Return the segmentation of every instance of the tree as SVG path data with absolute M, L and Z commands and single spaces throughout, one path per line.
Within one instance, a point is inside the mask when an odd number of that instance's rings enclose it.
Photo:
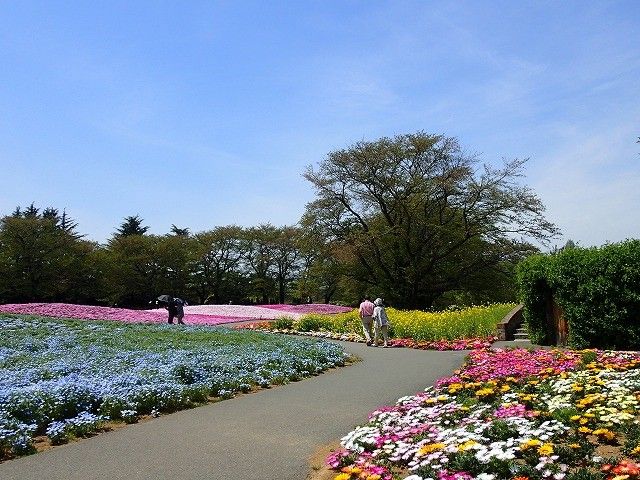
M 147 226 L 141 226 L 144 220 L 138 215 L 133 216 L 127 216 L 116 231 L 115 236 L 118 237 L 124 237 L 134 235 L 144 235 L 148 231 L 149 227 Z
M 143 306 L 160 294 L 161 285 L 165 284 L 166 268 L 157 261 L 155 252 L 158 240 L 155 236 L 137 234 L 116 236 L 110 240 L 105 253 L 105 282 L 107 286 L 109 304 L 123 306 Z
M 295 283 L 297 297 L 303 301 L 310 299 L 319 299 L 328 304 L 337 292 L 342 275 L 342 268 L 338 253 L 340 247 L 339 243 L 329 243 L 320 231 L 312 225 L 303 223 L 300 231 L 298 243 L 300 260 Z
M 172 223 L 170 233 L 177 236 L 188 237 L 190 234 L 190 229 L 188 228 L 181 228 L 177 227 L 174 223 L 173 225 Z
M 257 227 L 253 227 L 245 230 L 244 235 L 243 249 L 245 253 L 244 261 L 245 267 L 248 272 L 250 278 L 252 293 L 263 303 L 268 303 L 270 298 L 273 298 L 275 291 L 275 282 L 273 277 L 274 259 L 273 241 L 277 235 L 277 229 L 273 226 L 269 224 L 264 224 Z
M 3 217 L 0 222 L 0 297 L 6 301 L 66 301 L 71 300 L 82 301 L 91 299 L 91 293 L 79 294 L 79 289 L 92 274 L 92 268 L 87 258 L 97 246 L 80 240 L 81 236 L 75 230 L 75 222 L 65 224 L 57 209 L 49 207 L 41 211 L 32 204 L 22 211 L 19 206 L 11 215 Z
M 241 227 L 233 226 L 218 227 L 211 231 L 199 233 L 194 236 L 194 253 L 195 259 L 191 271 L 191 285 L 199 298 L 199 302 L 212 301 L 217 304 L 230 300 L 239 301 L 243 295 L 233 286 L 240 273 L 241 263 L 244 257 L 244 233 Z
M 278 288 L 278 295 L 279 303 L 284 304 L 289 283 L 295 278 L 300 266 L 300 253 L 301 231 L 295 227 L 286 226 L 281 228 L 276 229 L 270 243 L 272 253 L 274 268 L 274 275 Z
M 348 274 L 370 291 L 373 286 L 395 305 L 412 308 L 427 308 L 446 292 L 462 288 L 497 268 L 506 259 L 514 259 L 531 251 L 532 245 L 524 237 L 544 243 L 558 233 L 557 228 L 543 217 L 544 206 L 529 188 L 518 184 L 526 160 L 507 161 L 499 168 L 478 165 L 478 159 L 463 152 L 456 139 L 419 132 L 370 142 L 359 142 L 346 149 L 331 152 L 316 168 L 308 167 L 304 176 L 315 187 L 316 199 L 307 205 L 304 221 L 321 229 L 327 238 L 342 245 L 347 252 Z

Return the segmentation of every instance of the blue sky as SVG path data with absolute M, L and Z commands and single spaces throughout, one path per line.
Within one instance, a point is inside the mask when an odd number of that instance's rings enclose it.
M 529 158 L 525 180 L 543 200 L 549 217 L 564 231 L 558 245 L 570 238 L 586 246 L 640 236 L 640 120 L 640 1 L 441 2 L 377 1 L 163 2 L 0 2 L 0 166 L 0 214 L 28 204 L 65 208 L 91 240 L 106 241 L 125 216 L 139 214 L 153 233 L 166 233 L 172 223 L 199 231 L 221 225 L 294 224 L 314 194 L 302 176 L 305 166 L 319 162 L 328 152 L 359 141 L 421 130 L 457 137 L 467 151 L 480 153 L 485 163 L 497 163 L 503 158 Z

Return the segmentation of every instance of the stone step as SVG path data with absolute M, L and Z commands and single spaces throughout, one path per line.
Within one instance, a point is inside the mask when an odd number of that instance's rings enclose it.
M 526 333 L 515 333 L 514 335 L 514 339 L 517 340 L 528 340 L 529 338 L 528 334 Z
M 516 333 L 526 333 L 529 331 L 525 328 L 523 327 L 516 329 Z

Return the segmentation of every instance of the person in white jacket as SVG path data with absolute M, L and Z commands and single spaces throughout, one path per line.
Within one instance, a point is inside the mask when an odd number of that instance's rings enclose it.
M 384 303 L 382 298 L 377 298 L 374 302 L 375 307 L 373 313 L 374 327 L 374 337 L 373 346 L 377 346 L 380 333 L 382 334 L 383 340 L 383 347 L 388 347 L 388 329 L 389 323 L 387 314 L 383 304 Z

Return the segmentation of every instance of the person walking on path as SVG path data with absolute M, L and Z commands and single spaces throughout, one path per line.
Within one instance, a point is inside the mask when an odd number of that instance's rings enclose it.
M 373 346 L 377 346 L 380 333 L 382 334 L 383 340 L 383 347 L 388 347 L 388 329 L 389 323 L 387 314 L 383 304 L 384 303 L 382 298 L 377 298 L 374 302 L 375 307 L 372 315 L 374 322 L 375 329 L 375 333 L 373 342 Z
M 359 309 L 359 314 L 362 324 L 367 346 L 369 346 L 372 344 L 372 340 L 373 334 L 372 333 L 374 305 L 370 300 L 368 296 L 365 296 L 364 301 L 360 304 Z

